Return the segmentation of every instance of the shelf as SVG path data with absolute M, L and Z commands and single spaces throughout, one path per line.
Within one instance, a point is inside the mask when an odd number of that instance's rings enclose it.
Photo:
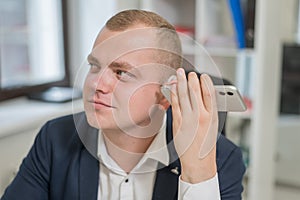
M 300 115 L 295 115 L 283 114 L 279 116 L 279 125 L 282 127 L 300 127 Z
M 207 46 L 195 44 L 191 44 L 183 42 L 182 45 L 183 53 L 187 55 L 195 55 L 200 54 L 196 52 L 202 51 L 203 47 L 207 53 L 212 57 L 227 57 L 234 58 L 236 57 L 238 53 L 238 49 L 231 47 L 217 47 Z

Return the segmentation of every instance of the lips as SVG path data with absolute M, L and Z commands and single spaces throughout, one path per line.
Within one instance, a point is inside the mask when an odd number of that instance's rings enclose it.
M 110 105 L 110 104 L 103 101 L 97 100 L 93 100 L 89 102 L 92 103 L 95 109 L 99 110 L 100 109 L 110 109 L 115 108 L 114 106 Z
M 101 101 L 94 101 L 95 104 L 100 104 L 108 107 L 112 107 L 112 106 L 108 104 Z

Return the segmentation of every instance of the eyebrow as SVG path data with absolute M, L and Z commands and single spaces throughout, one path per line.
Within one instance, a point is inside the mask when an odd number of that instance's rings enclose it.
M 87 58 L 88 62 L 90 62 L 94 63 L 98 65 L 100 65 L 100 63 L 98 59 L 91 54 L 89 54 Z
M 141 76 L 141 74 L 139 70 L 134 66 L 131 64 L 127 62 L 121 61 L 114 61 L 110 63 L 109 67 L 112 68 L 119 69 L 123 69 L 127 71 L 129 71 L 133 70 L 136 75 Z
M 115 68 L 123 69 L 128 71 L 134 69 L 136 69 L 134 70 L 139 76 L 141 75 L 138 69 L 137 71 L 136 68 L 137 67 L 135 67 L 131 64 L 127 62 L 123 61 L 114 61 L 109 64 L 110 69 L 111 68 L 117 69 Z M 98 59 L 91 54 L 89 54 L 87 58 L 88 62 L 95 63 L 97 65 L 101 65 Z
M 114 61 L 110 63 L 109 67 L 116 68 L 122 68 L 128 70 L 132 70 L 130 69 L 136 68 L 127 62 L 118 61 Z

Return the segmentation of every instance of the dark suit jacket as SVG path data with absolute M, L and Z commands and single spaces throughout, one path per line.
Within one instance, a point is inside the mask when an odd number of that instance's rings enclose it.
M 84 200 L 96 200 L 97 198 L 99 171 L 99 164 L 97 159 L 87 149 L 81 140 L 90 141 L 96 146 L 97 140 L 97 130 L 88 125 L 84 112 L 73 116 L 71 115 L 50 121 L 44 125 L 35 140 L 34 144 L 26 158 L 23 161 L 18 174 L 3 195 L 2 200 L 42 200 L 46 199 L 57 200 L 75 200 L 79 199 Z M 240 149 L 221 135 L 218 140 L 217 145 L 217 163 L 221 197 L 224 200 L 234 200 L 241 199 L 241 194 L 243 190 L 242 184 L 242 180 L 245 170 Z M 158 169 L 155 182 L 152 199 L 160 199 L 162 200 L 177 199 L 178 176 L 170 171 L 176 167 L 180 170 L 180 162 L 177 160 L 168 166 Z M 167 141 L 172 140 L 172 123 L 169 110 L 167 120 Z M 176 156 L 175 149 L 169 147 L 170 156 Z M 84 129 L 85 138 L 79 137 L 78 132 L 82 132 Z M 74 117 L 79 126 L 74 124 Z M 198 198 L 201 199 L 201 193 Z M 92 148 L 91 152 L 96 149 Z

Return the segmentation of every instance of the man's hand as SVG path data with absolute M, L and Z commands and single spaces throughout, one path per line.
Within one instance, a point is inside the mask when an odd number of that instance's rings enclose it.
M 175 147 L 178 154 L 179 155 L 182 168 L 181 179 L 186 182 L 193 183 L 198 183 L 209 179 L 215 176 L 217 171 L 216 162 L 216 142 L 218 130 L 218 120 L 217 109 L 214 86 L 209 76 L 205 74 L 201 75 L 200 80 L 194 72 L 189 73 L 187 81 L 184 70 L 181 68 L 177 70 L 177 86 L 173 85 L 171 99 L 172 103 L 173 123 L 173 132 Z

